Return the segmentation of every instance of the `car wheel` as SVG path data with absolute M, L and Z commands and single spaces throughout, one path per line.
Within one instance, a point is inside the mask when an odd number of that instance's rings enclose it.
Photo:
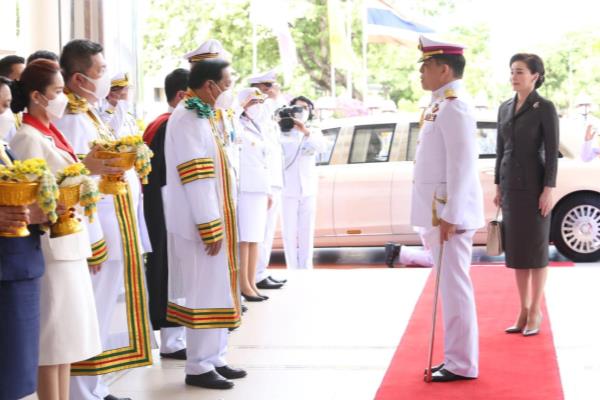
M 591 194 L 579 194 L 567 199 L 559 205 L 553 213 L 552 222 L 552 240 L 560 253 L 575 262 L 591 262 L 600 260 L 600 196 Z

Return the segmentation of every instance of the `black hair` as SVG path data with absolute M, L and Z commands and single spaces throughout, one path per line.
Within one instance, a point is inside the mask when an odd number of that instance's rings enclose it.
M 539 74 L 539 77 L 535 83 L 535 89 L 541 87 L 545 80 L 545 69 L 543 61 L 538 55 L 530 53 L 517 53 L 511 57 L 509 65 L 510 67 L 515 62 L 520 61 L 526 64 L 529 71 L 533 74 Z
M 12 72 L 12 67 L 17 64 L 25 64 L 25 58 L 15 55 L 8 55 L 1 59 L 0 60 L 0 76 L 9 77 Z
M 298 101 L 302 101 L 308 104 L 309 108 L 309 120 L 312 120 L 314 115 L 313 110 L 314 112 L 314 104 L 310 99 L 306 97 L 301 95 L 294 98 L 290 101 L 290 105 L 295 105 Z
M 166 97 L 168 102 L 171 102 L 175 97 L 179 91 L 184 91 L 187 89 L 190 73 L 187 69 L 179 68 L 174 70 L 165 77 L 164 85 Z
M 27 64 L 29 64 L 33 61 L 37 60 L 38 59 L 46 59 L 52 61 L 59 62 L 59 58 L 57 54 L 51 51 L 47 50 L 38 50 L 31 54 L 27 59 Z
M 212 80 L 216 82 L 220 81 L 223 77 L 223 70 L 231 64 L 227 61 L 218 58 L 216 59 L 207 59 L 196 62 L 191 69 L 188 83 L 188 87 L 192 89 L 197 89 L 203 86 L 207 81 Z
M 431 57 L 435 59 L 438 64 L 443 64 L 447 65 L 453 72 L 455 78 L 462 79 L 464 72 L 466 61 L 464 56 L 460 54 L 438 54 Z
M 103 52 L 103 47 L 99 44 L 86 39 L 76 39 L 70 41 L 63 47 L 60 59 L 60 65 L 62 69 L 65 80 L 66 82 L 74 73 L 82 73 L 91 67 L 93 63 L 91 57 L 102 52 Z

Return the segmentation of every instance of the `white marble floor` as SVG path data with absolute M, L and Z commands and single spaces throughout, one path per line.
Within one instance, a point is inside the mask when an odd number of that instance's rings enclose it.
M 233 365 L 247 369 L 249 377 L 237 381 L 234 390 L 218 391 L 187 387 L 184 383 L 184 362 L 168 360 L 161 361 L 155 351 L 155 364 L 110 377 L 112 394 L 139 400 L 181 400 L 186 399 L 209 400 L 367 400 L 373 398 L 399 341 L 429 273 L 427 269 L 383 269 L 368 269 L 295 271 L 276 271 L 276 275 L 288 277 L 289 281 L 284 290 L 266 291 L 272 298 L 264 303 L 250 303 L 241 328 L 231 334 L 228 361 Z M 566 400 L 585 400 L 600 399 L 600 323 L 599 310 L 600 263 L 578 265 L 573 268 L 551 268 L 547 288 L 547 298 Z

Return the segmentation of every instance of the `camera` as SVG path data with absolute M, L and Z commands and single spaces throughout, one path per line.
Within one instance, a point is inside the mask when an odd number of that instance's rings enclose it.
M 286 106 L 279 108 L 276 112 L 278 119 L 278 123 L 282 132 L 289 132 L 294 126 L 294 122 L 292 118 L 296 118 L 298 114 L 302 113 L 303 109 L 301 106 Z

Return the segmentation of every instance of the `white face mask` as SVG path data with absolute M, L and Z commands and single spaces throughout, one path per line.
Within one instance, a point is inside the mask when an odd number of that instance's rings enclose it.
M 14 115 L 9 107 L 5 112 L 0 115 L 0 140 L 4 140 L 6 136 L 15 125 Z
M 60 93 L 53 99 L 48 100 L 48 104 L 45 106 L 46 112 L 47 110 L 48 115 L 54 119 L 60 119 L 63 115 L 68 103 L 68 98 L 64 93 Z
M 110 91 L 111 80 L 110 79 L 110 75 L 105 71 L 101 77 L 97 79 L 93 79 L 83 74 L 82 75 L 90 82 L 95 86 L 95 90 L 91 91 L 85 88 L 81 87 L 81 91 L 82 90 L 91 95 L 94 96 L 97 101 L 106 98 Z
M 255 104 L 251 106 L 245 111 L 248 116 L 255 122 L 261 122 L 265 117 L 265 107 L 261 104 Z
M 231 88 L 226 90 L 221 92 L 221 93 L 217 98 L 215 102 L 215 108 L 227 109 L 232 107 L 234 100 L 233 90 Z

